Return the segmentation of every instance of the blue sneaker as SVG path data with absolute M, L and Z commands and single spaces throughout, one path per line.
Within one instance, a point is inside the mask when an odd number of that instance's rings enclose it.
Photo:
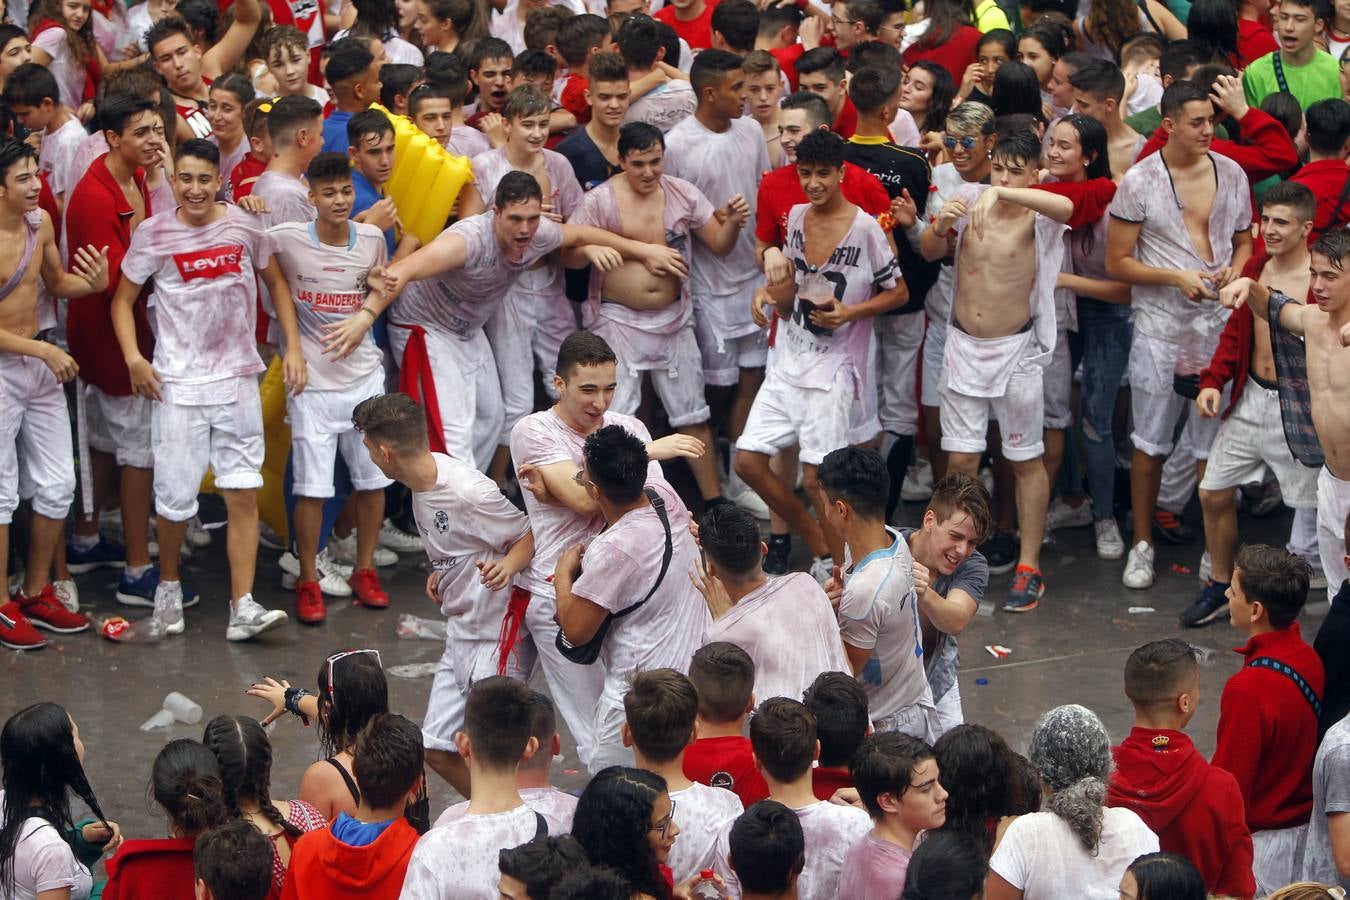
M 1045 591 L 1045 583 L 1041 571 L 1018 564 L 1014 577 L 1013 583 L 1005 597 L 1002 609 L 1006 612 L 1020 613 L 1029 612 L 1036 608 Z
M 122 568 L 125 564 L 125 548 L 120 544 L 101 535 L 96 544 L 87 549 L 80 549 L 72 543 L 67 543 L 66 550 L 67 566 L 70 572 L 77 574 L 83 574 L 100 567 Z
M 1211 623 L 1226 615 L 1229 610 L 1229 602 L 1226 595 L 1229 585 L 1209 579 L 1191 604 L 1179 614 L 1179 622 L 1186 627 L 1200 627 Z
M 124 570 L 120 577 L 116 595 L 117 601 L 123 605 L 141 607 L 154 608 L 156 591 L 160 581 L 160 572 L 157 566 L 152 566 L 138 578 L 132 578 Z M 183 587 L 183 607 L 187 608 L 198 604 L 199 595 Z

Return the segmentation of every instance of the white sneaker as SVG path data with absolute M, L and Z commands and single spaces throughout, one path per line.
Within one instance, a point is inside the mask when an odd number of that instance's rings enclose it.
M 189 522 L 185 538 L 185 542 L 195 548 L 202 549 L 210 546 L 212 542 L 212 537 L 210 532 L 206 530 L 200 517 L 195 515 Z
M 1310 590 L 1315 590 L 1326 591 L 1328 587 L 1327 579 L 1323 570 L 1313 565 L 1310 583 Z M 59 595 L 59 587 L 58 590 L 58 597 Z
M 1154 562 L 1155 552 L 1153 546 L 1141 540 L 1131 548 L 1122 577 L 1122 582 L 1127 588 L 1142 590 L 1151 587 L 1154 582 Z
M 285 542 L 275 530 L 265 522 L 259 522 L 259 530 L 260 536 L 259 541 L 261 546 L 271 550 L 284 551 L 287 549 Z
M 1062 498 L 1056 498 L 1048 507 L 1046 515 L 1045 528 L 1047 532 L 1065 528 L 1086 527 L 1093 524 L 1093 514 L 1091 502 L 1085 498 L 1077 507 L 1069 506 Z
M 254 600 L 251 594 L 246 594 L 234 604 L 226 631 L 226 640 L 231 641 L 243 641 L 248 640 L 264 632 L 285 624 L 288 620 L 287 612 L 279 610 L 267 610 Z
M 385 518 L 378 539 L 378 545 L 398 553 L 417 553 L 422 551 L 423 547 L 420 537 L 403 531 L 393 524 L 392 520 Z
M 1097 554 L 1101 559 L 1114 560 L 1119 559 L 1124 555 L 1125 549 L 1122 536 L 1117 521 L 1113 517 L 1094 521 Z
M 1212 579 L 1212 559 L 1209 552 L 1205 551 L 1202 555 L 1197 568 L 1197 574 L 1199 579 L 1202 584 L 1206 584 Z
M 730 498 L 735 505 L 750 513 L 757 519 L 763 521 L 769 520 L 771 515 L 770 509 L 762 498 L 753 490 L 747 486 L 741 492 Z
M 183 594 L 180 582 L 159 581 L 155 592 L 153 617 L 158 620 L 166 635 L 181 635 L 185 629 L 183 610 Z
M 79 613 L 79 594 L 77 586 L 74 580 L 53 580 L 53 589 L 56 597 L 69 612 Z M 1325 578 L 1323 578 L 1323 588 L 1325 588 Z
M 357 561 L 357 535 L 355 530 L 345 538 L 340 538 L 335 534 L 330 536 L 327 547 L 330 556 L 334 561 L 354 566 Z M 393 551 L 377 545 L 373 555 L 374 566 L 382 568 L 395 565 L 400 557 Z
M 809 571 L 812 578 L 822 585 L 826 583 L 833 577 L 834 560 L 829 556 L 821 558 L 817 558 L 813 560 Z
M 333 562 L 326 552 L 319 554 L 316 563 L 321 591 L 325 596 L 338 597 L 350 597 L 353 591 L 347 581 L 352 571 L 349 567 Z M 278 563 L 283 572 L 281 582 L 283 589 L 294 590 L 298 584 L 300 573 L 300 565 L 297 557 L 288 551 L 279 558 Z
M 933 473 L 930 460 L 919 458 L 914 465 L 908 467 L 901 488 L 901 499 L 907 502 L 924 502 L 931 498 L 933 490 Z
M 990 467 L 982 467 L 978 473 L 978 477 L 983 484 L 991 498 L 993 498 L 995 485 L 994 475 Z

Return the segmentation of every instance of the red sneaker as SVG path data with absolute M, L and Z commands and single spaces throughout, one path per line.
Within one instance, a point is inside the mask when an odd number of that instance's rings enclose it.
M 14 622 L 14 627 L 9 627 L 0 621 L 0 644 L 15 650 L 37 649 L 46 646 L 47 642 L 24 615 L 18 601 L 11 601 L 0 607 L 0 613 Z
M 355 570 L 348 581 L 354 592 L 356 601 L 369 608 L 381 609 L 389 607 L 390 598 L 381 585 L 375 569 L 370 568 Z
M 48 582 L 36 597 L 26 597 L 21 590 L 15 597 L 24 614 L 35 626 L 59 633 L 68 634 L 81 632 L 89 628 L 91 624 L 89 618 L 79 613 L 74 613 L 67 610 L 55 594 L 52 584 Z
M 302 623 L 309 624 L 317 624 L 323 622 L 326 618 L 326 608 L 318 581 L 310 580 L 298 582 L 296 590 L 297 619 Z

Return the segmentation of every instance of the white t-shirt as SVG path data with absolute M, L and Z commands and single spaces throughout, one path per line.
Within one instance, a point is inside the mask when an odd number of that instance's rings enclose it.
M 858 677 L 868 697 L 868 714 L 875 723 L 926 700 L 931 705 L 931 692 L 925 675 L 921 628 L 917 612 L 912 569 L 913 560 L 907 545 L 898 533 L 888 528 L 893 544 L 888 548 L 875 551 L 854 564 L 845 576 L 844 590 L 838 612 L 841 636 L 848 645 L 866 650 L 874 650 Z
M 676 125 L 693 115 L 697 105 L 697 97 L 690 83 L 681 79 L 672 79 L 633 101 L 624 115 L 623 124 L 642 122 L 652 125 L 666 134 Z
M 482 153 L 489 151 L 492 147 L 486 136 L 480 131 L 472 126 L 465 124 L 457 124 L 452 126 L 450 136 L 447 142 L 446 149 L 453 154 L 464 156 L 470 160 Z M 483 200 L 488 207 L 492 206 L 493 197 L 484 196 Z
M 176 208 L 149 217 L 135 231 L 122 262 L 122 276 L 138 285 L 155 278 L 152 301 L 156 311 L 156 344 L 153 363 L 169 391 L 164 399 L 181 404 L 233 403 L 235 379 L 264 371 L 256 346 L 257 271 L 264 269 L 272 259 L 273 244 L 256 217 L 233 206 L 221 205 L 225 214 L 203 227 L 192 227 L 179 220 Z M 230 394 L 216 394 L 212 384 L 230 390 Z
M 710 617 L 706 604 L 688 577 L 698 552 L 689 530 L 689 513 L 670 485 L 662 481 L 651 486 L 664 499 L 671 533 L 672 555 L 664 577 L 650 599 L 637 610 L 612 621 L 599 655 L 606 672 L 601 701 L 612 708 L 621 708 L 633 673 L 667 667 L 686 674 Z M 573 584 L 573 596 L 587 600 L 615 614 L 642 600 L 657 579 L 666 543 L 665 530 L 654 507 L 647 504 L 625 514 L 590 542 L 583 557 L 583 572 Z
M 569 833 L 578 801 L 577 797 L 550 786 L 543 788 L 525 788 L 518 791 L 528 807 L 544 816 L 551 837 Z M 466 817 L 470 801 L 463 801 L 446 809 L 434 822 L 435 828 Z
M 39 158 L 39 169 L 47 176 L 52 193 L 59 196 L 73 189 L 78 180 L 74 171 L 74 161 L 78 150 L 88 134 L 78 120 L 74 116 L 53 133 L 43 133 Z
M 485 815 L 466 815 L 434 828 L 419 840 L 410 858 L 400 900 L 497 900 L 500 871 L 498 864 L 500 850 L 515 847 L 534 838 L 538 830 L 536 811 L 523 804 L 512 811 Z
M 725 614 L 711 623 L 704 633 L 704 644 L 720 641 L 733 643 L 745 650 L 755 663 L 754 691 L 757 703 L 777 695 L 798 700 L 820 673 L 828 671 L 850 672 L 833 610 L 828 597 L 818 583 L 807 574 L 799 572 L 780 577 L 771 577 L 760 587 L 743 597 Z
M 345 358 L 338 360 L 323 348 L 323 325 L 340 322 L 356 313 L 368 295 L 366 276 L 371 268 L 385 264 L 387 249 L 383 234 L 372 224 L 349 222 L 349 241 L 343 248 L 320 242 L 314 222 L 287 222 L 268 229 L 275 253 L 289 284 L 295 308 L 302 349 L 307 365 L 309 390 L 346 390 L 365 383 L 383 364 L 383 355 L 369 331 L 359 346 Z
M 873 823 L 867 813 L 856 807 L 837 805 L 823 800 L 795 810 L 804 834 L 805 864 L 797 882 L 798 900 L 848 900 L 840 897 L 839 888 L 844 858 L 855 844 L 872 829 Z M 739 882 L 728 862 L 730 825 L 719 834 L 714 870 L 727 882 L 729 896 L 740 896 Z
M 1343 718 L 1327 731 L 1317 751 L 1312 770 L 1313 806 L 1302 868 L 1302 879 L 1350 888 L 1350 878 L 1341 876 L 1336 866 L 1329 827 L 1329 816 L 1350 813 L 1350 718 Z
M 66 32 L 63 28 L 57 27 L 44 30 L 30 41 L 34 50 L 40 49 L 52 57 L 47 67 L 57 82 L 60 96 L 60 102 L 68 107 L 73 113 L 81 105 L 87 75 L 85 67 L 73 58 L 68 44 Z
M 431 490 L 413 493 L 413 510 L 423 544 L 433 570 L 441 574 L 437 590 L 450 633 L 458 638 L 494 640 L 498 637 L 509 591 L 495 592 L 483 585 L 475 563 L 498 559 L 530 531 L 530 523 L 520 511 L 508 501 L 494 482 L 470 464 L 441 453 L 433 453 L 437 466 L 437 483 Z
M 289 222 L 307 223 L 317 219 L 316 209 L 309 200 L 307 186 L 302 179 L 269 169 L 262 174 L 255 183 L 252 194 L 266 201 L 270 211 L 260 216 L 266 226 L 270 227 Z
M 55 826 L 43 818 L 34 816 L 25 820 L 20 832 L 12 865 L 15 881 L 13 893 L 4 894 L 5 900 L 34 900 L 41 892 L 69 888 L 72 900 L 83 900 L 89 896 L 92 889 L 92 874 L 76 857 Z M 5 794 L 0 791 L 0 804 Z
M 1124 871 L 1138 856 L 1160 850 L 1157 837 L 1133 811 L 1124 808 L 1104 807 L 1102 834 L 1097 856 L 1090 856 L 1066 823 L 1052 812 L 1038 812 L 1018 817 L 1008 828 L 990 860 L 990 868 L 1023 894 L 1024 900 L 1060 900 L 1071 897 L 1087 900 L 1115 900 Z
M 703 870 L 713 867 L 719 834 L 730 827 L 730 823 L 744 811 L 740 797 L 730 790 L 695 783 L 683 790 L 670 792 L 670 798 L 674 806 L 674 820 L 681 830 L 670 850 L 668 864 L 673 873 L 675 883 L 679 884 Z
M 925 306 L 930 322 L 944 324 L 948 321 L 954 296 L 955 266 L 944 263 L 940 266 L 937 279 L 925 297 Z M 968 184 L 951 163 L 942 163 L 932 169 L 932 178 L 927 206 L 929 225 L 935 219 L 938 211 L 951 199 L 962 186 Z

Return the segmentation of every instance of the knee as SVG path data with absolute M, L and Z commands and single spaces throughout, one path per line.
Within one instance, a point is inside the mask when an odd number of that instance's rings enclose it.
M 1215 514 L 1223 514 L 1235 505 L 1232 489 L 1216 490 L 1200 488 L 1198 492 L 1202 508 L 1206 513 Z
M 812 465 L 803 465 L 803 479 L 802 486 L 804 491 L 810 496 L 814 498 L 821 494 L 821 486 L 817 476 L 817 467 Z
M 738 451 L 734 458 L 734 470 L 741 479 L 747 482 L 764 477 L 768 472 L 768 457 L 761 453 L 749 451 Z

